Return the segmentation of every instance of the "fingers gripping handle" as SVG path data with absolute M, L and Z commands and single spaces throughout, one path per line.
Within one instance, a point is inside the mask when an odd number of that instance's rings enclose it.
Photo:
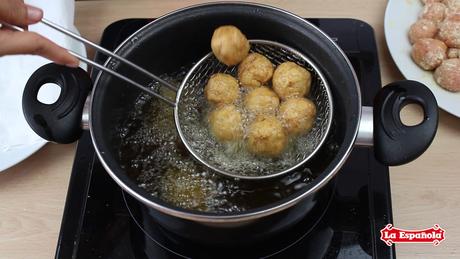
M 82 131 L 81 124 L 82 112 L 86 98 L 91 88 L 92 84 L 90 77 L 82 68 L 71 68 L 64 66 L 51 63 L 43 66 L 33 73 L 26 85 L 23 94 L 22 102 L 23 110 L 26 120 L 30 126 L 38 135 L 47 140 L 59 143 L 70 143 L 76 141 L 81 135 Z M 61 87 L 61 92 L 57 101 L 52 104 L 44 104 L 37 100 L 37 96 L 40 89 L 45 83 L 54 83 Z
M 436 99 L 430 90 L 424 85 L 418 82 L 406 80 L 393 83 L 388 85 L 381 90 L 376 97 L 374 103 L 374 142 L 375 154 L 378 160 L 387 165 L 394 166 L 410 162 L 422 154 L 430 145 L 437 131 L 438 119 L 438 109 Z M 423 108 L 424 114 L 424 119 L 420 124 L 413 126 L 407 126 L 402 123 L 400 117 L 400 111 L 406 105 L 412 103 L 418 104 Z

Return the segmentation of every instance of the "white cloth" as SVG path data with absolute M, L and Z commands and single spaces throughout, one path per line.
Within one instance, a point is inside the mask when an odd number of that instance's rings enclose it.
M 27 55 L 18 55 L 16 56 L 10 56 L 0 57 L 0 157 L 6 155 L 8 150 L 23 145 L 28 145 L 39 142 L 43 140 L 32 131 L 25 120 L 22 111 L 22 95 L 23 89 L 29 77 L 36 69 L 45 64 L 51 62 L 43 58 Z M 45 18 L 69 29 L 73 29 L 74 17 L 74 0 L 26 0 L 25 2 L 29 4 L 43 9 Z M 68 41 L 74 41 L 68 37 L 41 24 L 29 26 L 29 30 L 37 32 L 52 40 L 62 46 L 69 46 Z

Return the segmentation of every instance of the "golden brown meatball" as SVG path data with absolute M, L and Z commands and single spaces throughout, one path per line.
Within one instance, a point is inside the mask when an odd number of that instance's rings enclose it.
M 256 53 L 251 53 L 241 63 L 238 68 L 238 78 L 243 86 L 248 87 L 259 87 L 263 85 L 270 80 L 273 74 L 274 69 L 272 63 L 267 58 L 260 54 Z
M 449 48 L 447 52 L 447 58 L 451 59 L 452 58 L 460 58 L 460 49 L 456 48 Z
M 411 44 L 414 44 L 418 39 L 427 38 L 434 38 L 438 30 L 438 29 L 436 25 L 433 21 L 425 19 L 420 19 L 410 27 L 409 32 L 409 37 Z
M 211 41 L 211 47 L 214 54 L 218 60 L 228 66 L 232 66 L 237 64 L 241 62 L 248 54 L 250 47 L 249 42 L 245 36 L 237 27 L 229 25 L 218 27 L 214 32 Z
M 420 39 L 413 45 L 411 55 L 415 63 L 425 70 L 432 70 L 439 66 L 446 57 L 447 46 L 441 41 L 434 39 Z
M 209 118 L 208 117 L 211 131 L 218 141 L 223 142 L 235 141 L 243 138 L 242 114 L 237 110 L 236 106 L 229 104 L 231 105 L 224 105 L 218 107 L 210 113 Z
M 431 2 L 433 3 L 428 3 L 425 5 L 421 14 L 421 18 L 431 20 L 435 22 L 436 23 L 442 22 L 444 19 L 446 14 L 447 8 L 443 3 L 437 2 Z
M 261 114 L 259 113 L 268 114 L 275 114 L 279 106 L 279 97 L 273 91 L 266 87 L 259 87 L 261 88 L 256 88 L 252 90 L 248 93 L 244 99 L 244 104 L 247 110 L 255 114 Z
M 298 135 L 306 133 L 312 128 L 316 118 L 316 107 L 314 103 L 310 100 L 305 98 L 291 98 L 281 104 L 280 109 L 280 117 L 286 130 L 289 134 Z
M 460 16 L 456 15 L 452 15 L 442 22 L 439 26 L 439 32 L 438 37 L 449 47 L 456 48 L 460 48 Z
M 309 71 L 293 62 L 284 62 L 277 67 L 274 73 L 272 82 L 274 91 L 277 93 L 280 98 L 284 100 L 288 98 L 295 97 L 302 97 L 309 94 L 311 83 L 311 75 Z
M 222 104 L 229 104 L 233 103 L 238 99 L 239 95 L 239 86 L 238 82 L 235 78 L 230 75 L 221 73 L 216 74 L 212 75 L 204 89 L 206 98 L 209 102 L 215 105 Z
M 280 155 L 284 150 L 287 144 L 287 137 L 285 132 L 280 121 L 274 116 L 270 115 L 258 116 L 253 123 L 249 127 L 247 139 L 248 149 L 250 152 L 256 155 L 268 157 L 276 157 Z
M 460 59 L 456 58 L 457 59 L 452 59 L 444 60 L 442 64 L 435 71 L 434 76 L 435 80 L 440 86 L 449 91 L 454 92 L 460 92 Z

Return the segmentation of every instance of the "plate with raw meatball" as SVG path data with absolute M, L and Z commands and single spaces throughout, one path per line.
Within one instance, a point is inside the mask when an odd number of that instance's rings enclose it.
M 436 97 L 439 107 L 460 118 L 460 0 L 390 0 L 387 6 L 385 17 L 385 36 L 392 57 L 402 74 L 408 79 L 419 81 L 427 85 Z

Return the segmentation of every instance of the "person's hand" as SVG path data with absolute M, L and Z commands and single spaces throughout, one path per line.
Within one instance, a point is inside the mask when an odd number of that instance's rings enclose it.
M 79 64 L 78 59 L 69 54 L 65 49 L 57 45 L 51 41 L 43 37 L 36 33 L 27 31 L 21 32 L 8 30 L 3 27 L 0 31 L 0 56 L 15 54 L 28 54 L 39 55 L 51 60 L 59 64 L 75 67 Z M 43 16 L 43 11 L 40 9 L 23 3 L 23 0 L 0 0 L 0 22 L 5 22 L 25 28 L 29 25 L 39 22 Z

